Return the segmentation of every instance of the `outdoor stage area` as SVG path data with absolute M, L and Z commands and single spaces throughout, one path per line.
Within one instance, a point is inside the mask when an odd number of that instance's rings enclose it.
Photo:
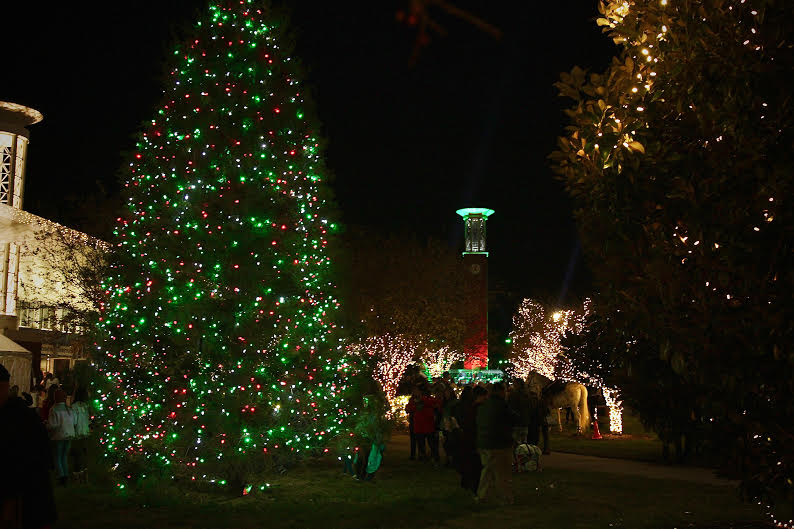
M 110 479 L 94 470 L 89 485 L 70 484 L 69 488 L 56 490 L 60 518 L 57 529 L 137 529 L 143 527 L 196 528 L 322 528 L 327 529 L 420 528 L 621 528 L 657 528 L 690 527 L 711 529 L 765 527 L 763 513 L 738 500 L 735 483 L 717 479 L 708 469 L 663 465 L 639 461 L 556 452 L 543 458 L 544 472 L 513 475 L 517 504 L 509 506 L 476 504 L 458 484 L 458 476 L 452 469 L 408 460 L 408 435 L 398 432 L 391 438 L 382 466 L 373 483 L 362 483 L 342 474 L 341 467 L 333 457 L 306 463 L 272 480 L 269 493 L 239 497 L 192 494 L 163 485 L 132 494 L 114 493 Z M 565 434 L 554 434 L 553 442 L 584 454 L 596 446 L 601 451 L 646 443 L 648 455 L 658 448 L 658 440 L 638 438 L 594 441 Z

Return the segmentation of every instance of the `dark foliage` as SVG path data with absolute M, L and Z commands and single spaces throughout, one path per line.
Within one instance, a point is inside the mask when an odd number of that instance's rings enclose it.
M 724 464 L 741 474 L 747 497 L 789 506 L 794 498 L 794 388 L 792 236 L 792 171 L 794 167 L 794 50 L 790 7 L 787 2 L 760 0 L 735 3 L 718 0 L 635 3 L 625 12 L 619 2 L 603 4 L 600 24 L 624 49 L 604 74 L 589 74 L 578 68 L 562 76 L 559 91 L 576 102 L 568 112 L 571 126 L 551 159 L 575 202 L 583 246 L 601 292 L 594 310 L 601 316 L 589 332 L 603 342 L 599 347 L 615 383 L 621 383 L 625 398 L 665 440 L 686 436 L 708 442 Z

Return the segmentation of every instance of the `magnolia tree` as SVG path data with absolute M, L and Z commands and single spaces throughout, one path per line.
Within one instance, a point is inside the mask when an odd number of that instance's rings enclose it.
M 610 323 L 608 358 L 627 400 L 646 423 L 671 442 L 684 445 L 680 457 L 705 449 L 743 477 L 744 493 L 752 500 L 781 507 L 794 505 L 794 342 L 791 321 L 794 280 L 792 256 L 794 137 L 794 52 L 790 2 L 781 0 L 707 0 L 684 2 L 677 0 L 610 0 L 602 2 L 597 22 L 617 45 L 615 59 L 602 73 L 573 68 L 556 86 L 570 101 L 565 132 L 551 158 L 574 203 L 579 234 L 599 292 L 598 311 Z M 779 512 L 788 521 L 793 513 Z

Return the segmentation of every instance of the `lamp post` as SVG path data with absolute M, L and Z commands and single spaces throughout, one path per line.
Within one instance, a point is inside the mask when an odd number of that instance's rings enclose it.
M 488 253 L 486 249 L 486 222 L 489 216 L 493 214 L 495 210 L 484 208 L 463 208 L 455 212 L 464 219 L 465 235 L 465 248 L 463 252 L 463 263 L 465 268 L 467 281 L 467 301 L 469 305 L 466 309 L 467 319 L 466 334 L 464 338 L 464 369 L 487 369 L 488 363 L 488 280 L 487 275 Z

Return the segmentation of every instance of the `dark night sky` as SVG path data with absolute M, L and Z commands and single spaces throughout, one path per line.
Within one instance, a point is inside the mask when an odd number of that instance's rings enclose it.
M 596 0 L 563 0 L 545 3 L 452 1 L 500 28 L 505 34 L 499 41 L 437 9 L 433 16 L 450 32 L 446 38 L 433 38 L 412 67 L 409 63 L 415 34 L 395 20 L 395 12 L 409 4 L 409 0 L 358 2 L 287 1 L 297 37 L 297 54 L 306 67 L 328 141 L 328 164 L 335 176 L 333 186 L 346 225 L 431 235 L 460 249 L 463 223 L 454 210 L 471 205 L 496 209 L 488 224 L 492 283 L 521 295 L 560 296 L 577 245 L 570 204 L 560 184 L 554 180 L 546 159 L 563 127 L 562 101 L 551 84 L 575 64 L 600 71 L 607 63 L 614 49 L 595 25 Z M 141 0 L 121 3 L 91 1 L 42 5 L 35 2 L 18 2 L 6 7 L 0 40 L 6 52 L 0 84 L 0 99 L 29 105 L 43 112 L 45 120 L 32 128 L 25 201 L 27 210 L 82 229 L 76 213 L 91 195 L 116 192 L 123 151 L 131 149 L 140 123 L 151 118 L 160 96 L 162 73 L 175 28 L 191 22 L 202 0 Z M 588 279 L 584 264 L 576 258 L 570 294 L 586 295 Z

